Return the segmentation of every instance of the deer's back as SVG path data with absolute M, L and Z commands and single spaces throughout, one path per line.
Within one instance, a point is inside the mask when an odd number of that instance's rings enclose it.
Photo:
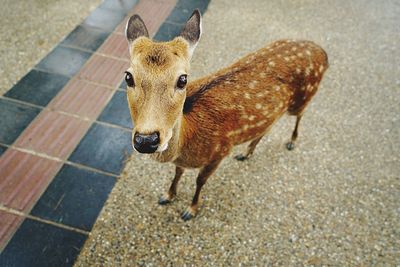
M 220 152 L 224 148 L 251 140 L 265 133 L 281 115 L 287 111 L 293 114 L 300 112 L 315 93 L 324 73 L 328 66 L 327 56 L 323 49 L 312 42 L 306 41 L 291 41 L 283 40 L 271 44 L 246 56 L 230 66 L 208 76 L 191 83 L 188 88 L 188 104 L 185 116 L 189 126 L 188 132 L 192 133 L 191 143 L 204 155 L 211 157 L 216 150 Z

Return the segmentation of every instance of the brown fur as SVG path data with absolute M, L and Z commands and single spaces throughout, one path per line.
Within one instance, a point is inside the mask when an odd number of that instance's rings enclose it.
M 196 214 L 200 191 L 209 176 L 214 172 L 221 160 L 229 154 L 233 146 L 251 141 L 246 157 L 252 154 L 257 144 L 276 121 L 286 112 L 298 118 L 292 137 L 292 146 L 297 137 L 297 127 L 305 108 L 316 92 L 328 64 L 327 56 L 323 49 L 311 42 L 285 40 L 279 41 L 246 56 L 235 63 L 208 76 L 189 83 L 185 91 L 176 89 L 175 84 L 179 75 L 188 73 L 190 57 L 189 49 L 190 43 L 180 36 L 166 43 L 156 43 L 143 36 L 133 43 L 131 49 L 131 70 L 136 84 L 135 88 L 128 88 L 128 99 L 135 128 L 132 132 L 149 133 L 160 131 L 161 146 L 168 143 L 168 148 L 164 151 L 152 154 L 153 158 L 161 162 L 172 162 L 177 166 L 175 178 L 168 192 L 163 199 L 163 203 L 168 202 L 175 196 L 177 184 L 185 168 L 201 168 L 197 181 L 196 193 L 191 204 L 184 215 L 184 220 Z
M 188 93 L 189 98 L 207 85 L 214 84 L 211 88 L 202 93 L 192 105 L 192 110 L 183 116 L 184 127 L 181 139 L 182 146 L 180 154 L 176 162 L 184 167 L 197 168 L 227 155 L 233 146 L 255 139 L 265 134 L 269 127 L 287 111 L 292 115 L 301 114 L 308 103 L 316 92 L 324 72 L 328 66 L 326 54 L 320 47 L 311 42 L 279 41 L 248 55 L 232 65 L 204 78 L 194 81 L 188 85 Z M 230 78 L 219 80 L 221 76 L 225 78 L 228 73 Z

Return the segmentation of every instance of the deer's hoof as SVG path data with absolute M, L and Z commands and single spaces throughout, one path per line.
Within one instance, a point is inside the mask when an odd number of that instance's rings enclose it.
M 294 143 L 293 142 L 289 142 L 286 144 L 286 148 L 290 151 L 294 149 L 295 147 Z
M 165 196 L 161 196 L 158 202 L 158 204 L 162 205 L 166 205 L 170 203 L 171 203 L 171 199 L 170 199 Z
M 187 221 L 193 218 L 194 216 L 195 218 L 195 213 L 191 207 L 188 208 L 182 213 L 181 218 L 185 221 Z
M 239 161 L 244 161 L 248 159 L 250 157 L 245 156 L 241 154 L 240 154 L 236 156 L 235 155 L 235 159 Z

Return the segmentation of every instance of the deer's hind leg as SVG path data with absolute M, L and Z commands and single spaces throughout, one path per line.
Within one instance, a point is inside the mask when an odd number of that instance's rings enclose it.
M 287 147 L 288 150 L 293 150 L 295 146 L 295 142 L 298 136 L 298 128 L 300 121 L 302 117 L 302 114 L 298 114 L 296 120 L 295 128 L 294 129 L 292 134 L 291 141 L 287 143 L 286 147 Z
M 236 156 L 235 155 L 235 159 L 240 160 L 238 161 L 243 161 L 248 159 L 253 153 L 257 145 L 260 141 L 262 139 L 263 135 L 262 136 L 257 138 L 252 141 L 251 142 L 248 147 L 247 151 L 245 155 L 241 154 L 240 154 Z

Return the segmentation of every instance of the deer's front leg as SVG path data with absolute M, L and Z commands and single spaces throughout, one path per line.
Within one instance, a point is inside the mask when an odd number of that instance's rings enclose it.
M 184 172 L 184 168 L 177 166 L 176 165 L 175 176 L 167 193 L 162 196 L 159 200 L 159 204 L 162 205 L 169 204 L 176 195 L 177 191 L 177 185 L 180 180 L 181 177 Z
M 217 160 L 206 166 L 201 169 L 197 178 L 196 183 L 196 191 L 191 204 L 182 214 L 181 218 L 185 221 L 189 220 L 194 217 L 197 213 L 199 204 L 200 193 L 203 186 L 206 182 L 207 180 L 217 168 L 221 160 Z

